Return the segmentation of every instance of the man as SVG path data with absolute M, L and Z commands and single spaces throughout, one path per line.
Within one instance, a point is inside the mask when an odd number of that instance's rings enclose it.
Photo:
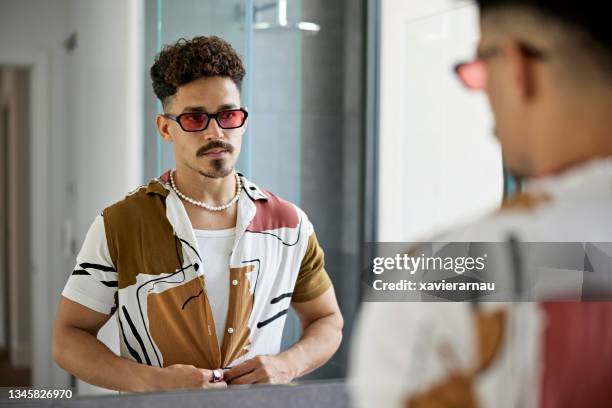
M 475 61 L 456 66 L 459 77 L 468 88 L 486 90 L 496 121 L 495 133 L 501 144 L 505 161 L 515 175 L 531 179 L 524 192 L 503 205 L 498 213 L 440 239 L 444 242 L 463 241 L 506 242 L 510 236 L 525 242 L 612 242 L 612 31 L 599 3 L 550 0 L 479 0 L 481 15 L 481 37 Z M 353 352 L 352 374 L 355 384 L 356 402 L 361 406 L 451 407 L 612 406 L 612 396 L 609 390 L 612 363 L 611 304 L 601 303 L 538 304 L 528 303 L 471 305 L 464 303 L 371 303 L 364 306 Z M 372 332 L 385 334 L 373 339 Z
M 155 120 L 162 138 L 173 144 L 177 167 L 129 194 L 125 199 L 105 209 L 92 223 L 60 302 L 53 338 L 53 355 L 58 364 L 81 379 L 95 385 L 120 391 L 142 391 L 179 388 L 221 388 L 230 384 L 286 383 L 319 367 L 329 359 L 340 345 L 343 321 L 313 228 L 305 214 L 296 206 L 255 185 L 235 170 L 248 115 L 240 101 L 240 86 L 245 73 L 241 59 L 228 43 L 217 37 L 196 37 L 189 41 L 183 39 L 161 50 L 151 70 L 154 91 L 165 109 Z M 284 323 L 290 304 L 295 309 L 303 327 L 302 338 L 289 349 L 279 354 Z M 116 357 L 95 335 L 115 312 L 118 318 L 121 355 Z

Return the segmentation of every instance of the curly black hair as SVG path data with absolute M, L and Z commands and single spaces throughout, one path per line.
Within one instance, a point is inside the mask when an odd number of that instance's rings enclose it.
M 216 36 L 197 36 L 190 40 L 182 38 L 172 44 L 166 45 L 157 55 L 150 72 L 154 92 L 165 106 L 169 98 L 175 94 L 178 87 L 200 78 L 218 76 L 229 77 L 240 90 L 245 71 L 242 60 L 232 46 L 224 40 Z

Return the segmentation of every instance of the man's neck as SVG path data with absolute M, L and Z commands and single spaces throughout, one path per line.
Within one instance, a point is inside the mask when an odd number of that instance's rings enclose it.
M 540 147 L 540 155 L 537 160 L 538 164 L 535 176 L 537 178 L 559 174 L 586 163 L 599 158 L 612 156 L 612 125 L 607 108 L 591 104 L 585 107 L 572 106 L 575 112 L 568 111 L 565 120 L 561 117 L 546 126 L 553 126 L 544 131 L 552 135 L 546 148 Z
M 217 206 L 225 204 L 233 198 L 236 192 L 235 170 L 233 170 L 225 177 L 214 178 L 205 176 L 194 170 L 185 166 L 178 166 L 173 175 L 175 184 L 178 190 L 185 195 L 195 200 L 204 202 L 211 205 Z

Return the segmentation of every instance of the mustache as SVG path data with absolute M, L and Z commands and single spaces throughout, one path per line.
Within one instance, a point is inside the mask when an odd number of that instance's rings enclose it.
M 224 142 L 220 140 L 214 140 L 198 149 L 197 153 L 196 151 L 196 156 L 201 156 L 207 153 L 209 150 L 214 149 L 221 149 L 226 150 L 229 154 L 233 153 L 234 149 L 232 145 L 228 143 Z

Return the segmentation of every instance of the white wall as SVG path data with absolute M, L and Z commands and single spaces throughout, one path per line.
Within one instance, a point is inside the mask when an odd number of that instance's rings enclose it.
M 499 205 L 502 195 L 502 168 L 500 148 L 491 135 L 492 121 L 484 94 L 467 93 L 455 78 L 452 69 L 457 61 L 473 58 L 479 35 L 477 10 L 472 4 L 451 0 L 382 0 L 381 23 L 380 105 L 379 186 L 379 241 L 406 241 L 424 239 L 489 211 Z
M 131 2 L 123 0 L 100 1 L 96 0 L 72 0 L 71 22 L 78 36 L 78 45 L 71 57 L 69 92 L 68 99 L 72 118 L 70 128 L 72 153 L 75 165 L 72 180 L 77 187 L 76 199 L 78 203 L 76 230 L 79 239 L 84 236 L 94 218 L 105 207 L 122 198 L 127 193 L 141 184 L 141 142 L 140 128 L 142 121 L 142 101 L 139 97 L 142 87 L 140 83 L 142 76 L 140 67 L 133 67 L 135 54 L 143 53 L 142 47 L 133 49 L 134 42 L 139 40 L 131 38 L 131 23 L 136 16 L 132 15 Z M 135 79 L 132 73 L 135 69 L 139 74 Z
M 142 9 L 140 0 L 0 0 L 0 64 L 7 61 L 31 61 L 45 72 L 35 76 L 34 87 L 44 101 L 40 117 L 48 118 L 44 123 L 34 124 L 34 171 L 32 179 L 43 199 L 34 202 L 33 226 L 48 233 L 34 237 L 34 245 L 42 251 L 33 255 L 33 382 L 36 387 L 68 386 L 69 376 L 52 362 L 50 343 L 52 323 L 61 291 L 74 265 L 74 246 L 78 249 L 93 218 L 106 206 L 114 202 L 141 183 L 142 155 L 142 34 Z M 71 54 L 62 45 L 71 32 L 77 32 L 77 47 Z M 107 332 L 117 346 L 117 336 Z
M 65 162 L 61 149 L 65 142 L 65 101 L 61 90 L 65 81 L 65 73 L 63 69 L 65 58 L 62 44 L 68 33 L 68 18 L 69 2 L 65 0 L 44 1 L 30 0 L 16 1 L 0 0 L 0 64 L 24 62 L 34 70 L 33 91 L 40 100 L 33 100 L 33 110 L 44 123 L 32 123 L 32 142 L 36 143 L 41 141 L 49 147 L 45 156 L 40 156 L 40 144 L 32 146 L 32 170 L 33 198 L 32 232 L 38 235 L 32 235 L 34 245 L 41 250 L 34 254 L 32 265 L 32 380 L 35 385 L 66 385 L 68 376 L 51 363 L 50 333 L 56 302 L 50 277 L 65 276 L 66 258 L 56 255 L 61 253 L 59 231 L 52 228 L 55 219 L 63 219 L 62 201 L 46 194 L 52 190 L 45 181 L 49 175 L 58 175 L 54 183 L 59 192 L 64 191 L 63 179 L 64 173 L 59 165 Z
M 70 76 L 68 102 L 72 119 L 70 126 L 70 155 L 73 159 L 69 182 L 75 186 L 75 239 L 79 248 L 92 221 L 105 207 L 119 200 L 142 183 L 142 122 L 143 112 L 142 89 L 142 57 L 144 50 L 142 43 L 142 3 L 137 0 L 114 0 L 101 2 L 97 0 L 73 0 L 71 10 L 71 22 L 77 34 L 78 44 L 70 58 Z M 99 336 L 115 353 L 119 352 L 119 337 L 116 319 L 112 318 L 102 329 Z M 78 386 L 79 394 L 98 394 L 101 390 L 79 381 Z

